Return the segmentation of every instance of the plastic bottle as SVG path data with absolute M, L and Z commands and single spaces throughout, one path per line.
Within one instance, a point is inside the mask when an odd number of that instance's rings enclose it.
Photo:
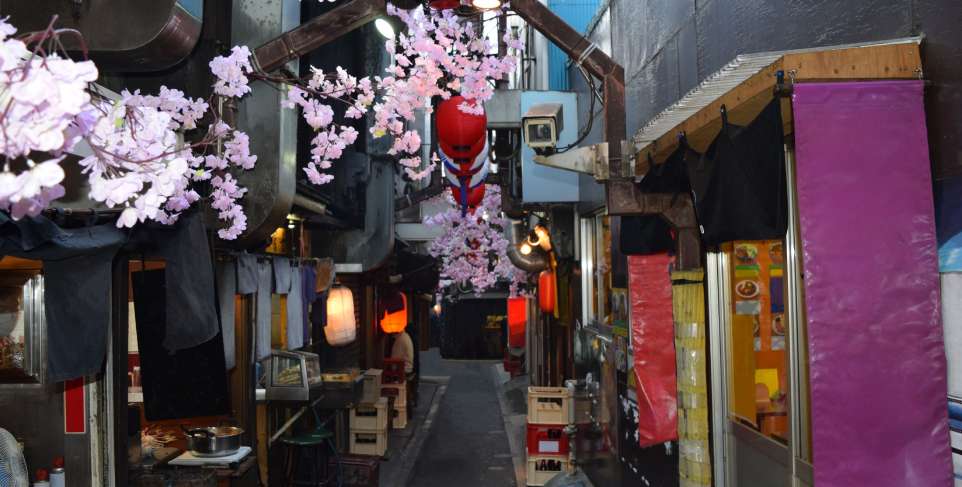
M 37 469 L 35 476 L 36 480 L 33 485 L 33 487 L 50 487 L 50 483 L 48 481 L 48 473 L 46 469 Z
M 50 487 L 65 487 L 65 476 L 64 461 L 63 457 L 56 457 L 53 462 L 51 471 L 49 477 Z

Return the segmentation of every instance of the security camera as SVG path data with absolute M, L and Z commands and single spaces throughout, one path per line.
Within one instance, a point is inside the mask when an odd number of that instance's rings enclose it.
M 523 130 L 525 141 L 529 147 L 539 154 L 552 154 L 558 143 L 559 137 L 563 129 L 563 105 L 559 103 L 546 103 L 532 106 L 522 118 Z

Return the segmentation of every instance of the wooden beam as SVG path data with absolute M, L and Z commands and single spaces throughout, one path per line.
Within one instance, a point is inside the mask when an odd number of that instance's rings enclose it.
M 918 77 L 921 65 L 920 46 L 915 41 L 896 44 L 874 45 L 815 51 L 788 53 L 709 104 L 653 142 L 641 148 L 637 153 L 636 176 L 644 176 L 648 170 L 649 155 L 656 164 L 663 163 L 677 147 L 679 134 L 684 133 L 690 146 L 701 153 L 708 147 L 721 128 L 720 107 L 725 104 L 731 123 L 742 125 L 751 121 L 773 97 L 777 71 L 786 72 L 786 82 L 793 73 L 795 82 L 840 81 L 899 79 L 912 79 Z M 786 104 L 783 117 L 787 132 L 791 134 L 792 124 L 790 105 Z

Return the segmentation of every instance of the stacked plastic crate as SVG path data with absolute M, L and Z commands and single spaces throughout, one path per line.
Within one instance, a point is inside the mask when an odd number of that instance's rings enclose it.
M 406 427 L 409 418 L 408 413 L 408 384 L 404 367 L 404 361 L 399 359 L 392 359 L 384 358 L 384 365 L 383 382 L 381 385 L 381 396 L 388 398 L 390 402 L 390 412 L 393 422 L 392 424 L 394 429 L 402 429 Z
M 388 399 L 380 396 L 382 375 L 382 370 L 372 369 L 365 373 L 364 389 L 361 403 L 350 411 L 350 453 L 357 455 L 383 456 L 387 448 L 387 432 L 389 425 L 389 410 Z
M 542 486 L 553 477 L 562 472 L 571 472 L 570 450 L 569 439 L 564 429 L 573 421 L 572 413 L 573 403 L 569 390 L 563 387 L 533 387 L 528 387 L 527 446 L 527 486 Z

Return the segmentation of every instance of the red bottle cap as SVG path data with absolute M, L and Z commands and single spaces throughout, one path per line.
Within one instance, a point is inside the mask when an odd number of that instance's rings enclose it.
M 36 471 L 36 480 L 39 481 L 43 481 L 48 480 L 48 473 L 46 469 L 41 468 Z
M 52 463 L 52 467 L 55 468 L 64 468 L 64 461 L 63 457 L 56 457 L 53 461 Z

